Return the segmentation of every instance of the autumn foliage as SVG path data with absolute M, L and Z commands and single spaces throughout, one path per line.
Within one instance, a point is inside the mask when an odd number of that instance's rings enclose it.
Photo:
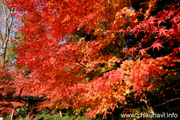
M 21 70 L 30 71 L 28 75 L 21 76 L 16 78 L 16 87 L 15 94 L 40 96 L 45 95 L 47 99 L 40 106 L 40 108 L 54 108 L 53 111 L 57 111 L 61 109 L 73 109 L 77 114 L 82 110 L 86 110 L 86 116 L 96 117 L 96 115 L 103 114 L 105 117 L 116 109 L 129 104 L 126 96 L 131 96 L 134 100 L 149 102 L 149 93 L 160 91 L 157 87 L 169 81 L 174 81 L 171 76 L 178 76 L 180 59 L 179 60 L 180 45 L 180 8 L 179 6 L 180 2 L 172 1 L 172 3 L 165 3 L 169 5 L 162 8 L 160 0 L 137 0 L 136 2 L 132 0 L 43 0 L 12 0 L 8 3 L 10 8 L 15 8 L 17 17 L 21 20 L 23 24 L 19 29 L 25 37 L 16 48 L 15 52 L 19 55 L 15 64 L 21 68 Z M 155 111 L 148 110 L 151 114 Z M 178 84 L 173 87 L 178 87 Z
M 19 100 L 18 102 L 18 99 L 19 95 L 15 95 L 17 86 L 19 88 L 16 84 L 16 77 L 18 78 L 20 74 L 21 73 L 16 70 L 12 71 L 9 70 L 11 69 L 4 68 L 2 65 L 0 68 L 0 117 L 4 117 L 10 115 L 8 114 L 12 113 L 13 109 L 15 109 L 25 104 L 23 103 L 25 102 L 23 102 Z M 13 115 L 17 115 L 17 112 L 15 111 L 14 110 Z

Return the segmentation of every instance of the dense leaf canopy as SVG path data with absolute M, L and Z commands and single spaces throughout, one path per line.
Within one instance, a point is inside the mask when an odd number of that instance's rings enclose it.
M 25 37 L 14 51 L 19 55 L 17 59 L 16 64 L 22 69 L 30 72 L 26 79 L 20 77 L 16 79 L 18 86 L 16 90 L 16 94 L 27 95 L 31 94 L 37 96 L 45 95 L 47 99 L 40 107 L 54 107 L 56 112 L 57 109 L 66 109 L 71 108 L 77 112 L 79 112 L 86 107 L 86 116 L 96 117 L 96 115 L 101 114 L 105 116 L 121 106 L 128 105 L 127 96 L 133 93 L 135 99 L 142 101 L 147 97 L 147 92 L 158 90 L 154 87 L 161 84 L 166 80 L 171 80 L 171 75 L 177 76 L 179 72 L 180 32 L 180 3 L 175 0 L 170 2 L 165 1 L 162 5 L 161 0 L 71 0 L 12 0 L 8 3 L 10 8 L 16 8 L 16 14 L 23 24 L 19 29 Z

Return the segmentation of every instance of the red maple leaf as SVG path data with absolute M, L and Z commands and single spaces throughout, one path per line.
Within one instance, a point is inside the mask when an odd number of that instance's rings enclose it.
M 162 36 L 163 34 L 166 35 L 167 28 L 166 30 L 164 26 L 163 28 L 160 28 L 159 31 L 159 36 Z
M 152 44 L 153 50 L 156 48 L 158 49 L 156 50 L 161 50 L 159 49 L 164 47 L 161 45 L 162 44 L 157 42 Z
M 140 51 L 139 49 L 139 53 L 143 56 L 146 54 L 146 50 L 145 49 L 141 49 Z
M 154 24 L 156 19 L 154 16 L 151 16 L 148 20 L 149 25 L 150 24 Z

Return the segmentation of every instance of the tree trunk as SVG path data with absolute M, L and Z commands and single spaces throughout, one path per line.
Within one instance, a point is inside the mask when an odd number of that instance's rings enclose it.
M 5 65 L 6 64 L 6 60 L 7 50 L 7 43 L 9 42 L 6 42 L 2 47 L 1 59 L 1 63 L 0 61 L 1 65 Z
M 147 98 L 146 96 L 144 100 L 143 100 L 145 103 L 147 107 L 148 112 L 152 114 L 154 114 L 154 112 L 153 108 Z
M 8 10 L 7 6 L 6 6 L 4 1 L 2 0 L 0 0 L 0 16 L 2 19 L 1 23 L 0 27 L 1 25 L 0 34 L 0 50 L 1 48 L 0 59 L 1 59 L 0 62 L 1 65 L 5 66 L 6 64 L 7 51 L 8 43 L 9 39 L 12 26 L 13 22 L 13 17 L 11 15 L 13 11 Z
M 13 117 L 15 109 L 15 104 L 14 102 L 14 106 L 12 111 L 10 120 L 13 120 Z

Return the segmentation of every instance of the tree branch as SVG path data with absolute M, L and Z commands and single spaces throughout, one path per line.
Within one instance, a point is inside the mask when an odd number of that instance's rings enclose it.
M 162 105 L 166 103 L 180 99 L 180 98 L 174 98 L 176 99 L 169 100 L 165 102 L 154 106 L 155 107 Z
M 86 68 L 86 66 L 80 62 L 77 58 L 77 54 L 76 56 L 75 51 L 72 52 L 74 53 L 76 62 L 77 62 L 82 66 L 85 68 Z

